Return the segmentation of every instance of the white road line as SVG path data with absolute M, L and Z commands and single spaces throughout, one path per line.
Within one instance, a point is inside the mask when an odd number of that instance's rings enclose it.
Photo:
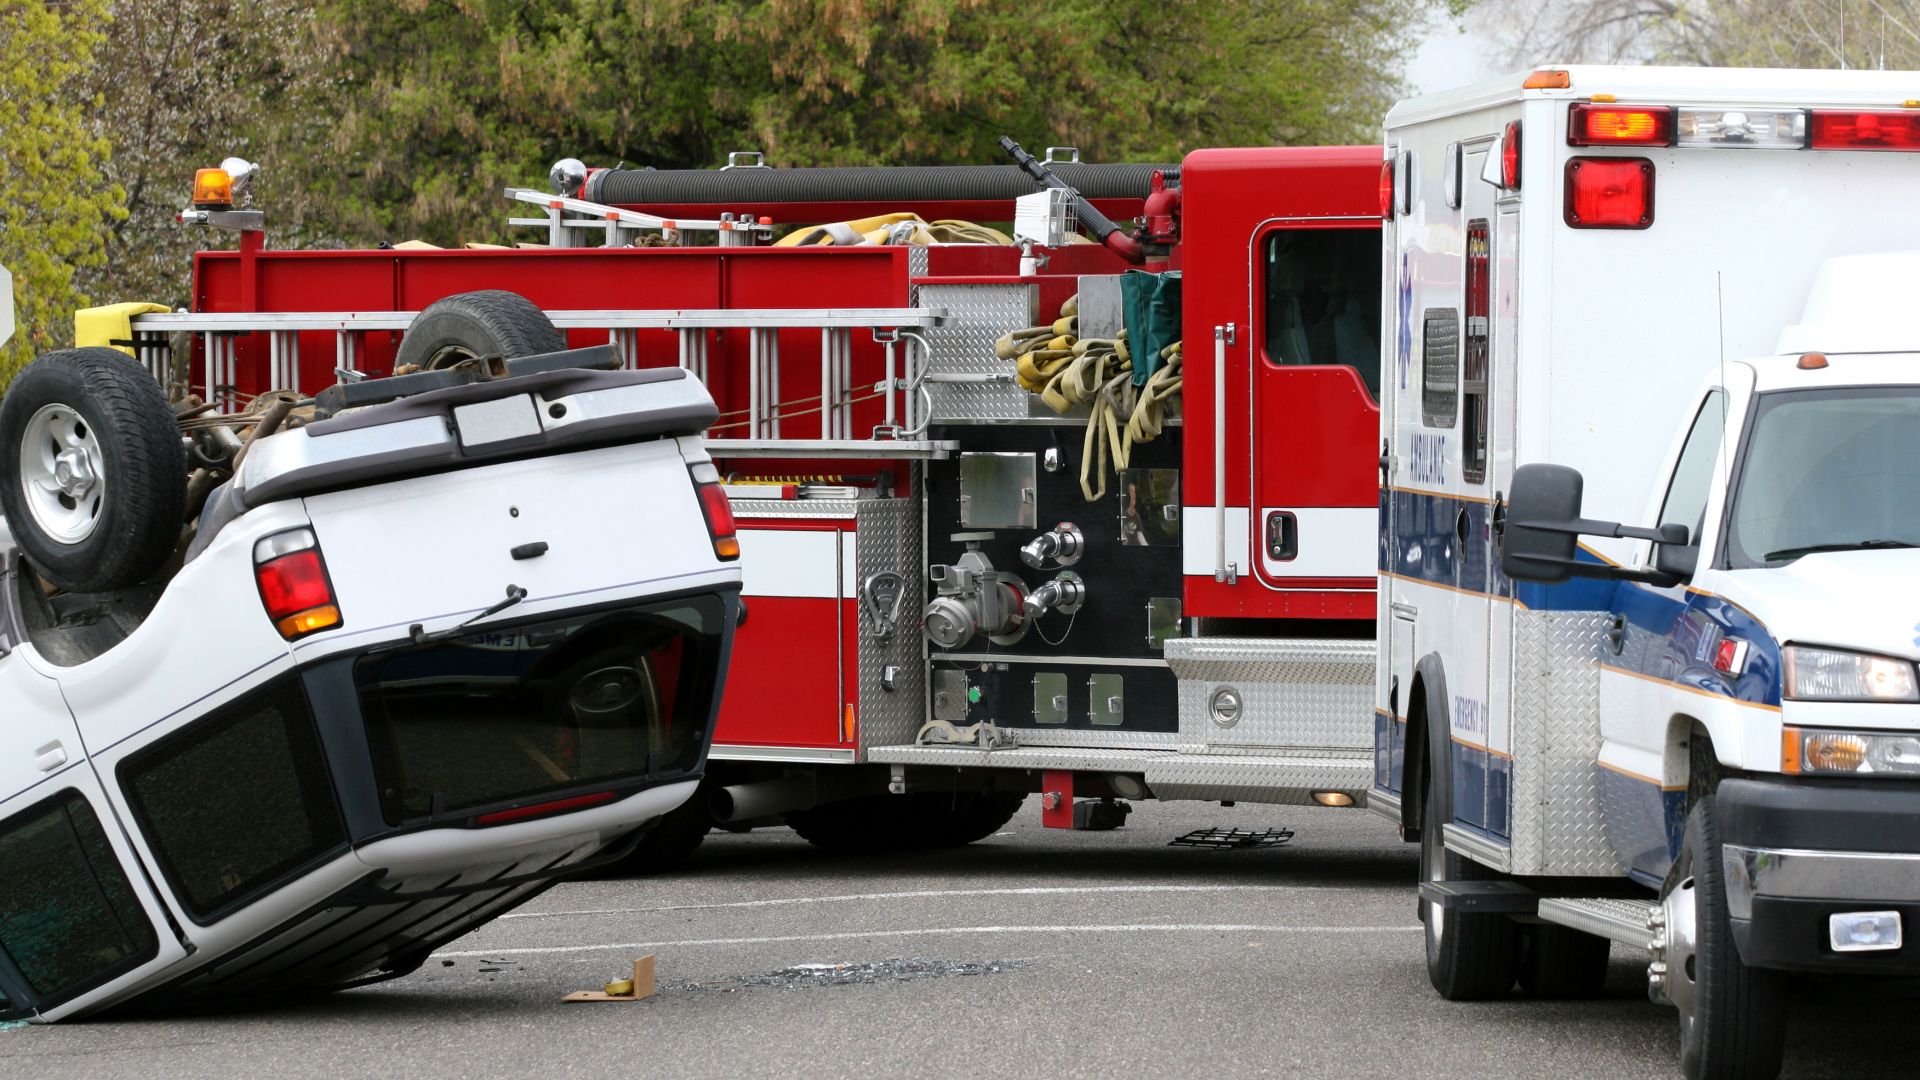
M 1420 931 L 1420 926 L 1295 926 L 1252 924 L 1123 924 L 1113 925 L 937 927 L 802 935 L 698 939 L 537 947 L 519 947 L 434 953 L 440 958 L 487 957 L 680 947 L 834 941 L 935 935 L 1123 933 L 1152 932 L 1190 932 L 1320 934 L 1376 934 Z
M 1224 892 L 1303 892 L 1351 891 L 1323 886 L 1257 885 L 1198 885 L 1130 885 L 929 890 L 768 899 L 734 902 L 661 906 L 508 913 L 500 919 L 550 918 L 696 910 L 767 907 L 865 901 L 988 896 L 1024 896 L 1100 894 Z

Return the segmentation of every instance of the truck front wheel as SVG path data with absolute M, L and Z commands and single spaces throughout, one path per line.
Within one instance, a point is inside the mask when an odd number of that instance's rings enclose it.
M 1493 999 L 1507 996 L 1515 982 L 1519 957 L 1519 927 L 1505 915 L 1449 911 L 1424 899 L 1420 904 L 1430 982 L 1441 996 L 1452 1001 Z M 1421 833 L 1421 881 L 1487 880 L 1499 877 L 1497 873 L 1444 848 L 1441 825 L 1451 816 L 1444 807 L 1441 781 L 1429 780 Z
M 1665 941 L 1659 957 L 1665 963 L 1665 996 L 1679 1009 L 1681 1065 L 1688 1080 L 1757 1080 L 1778 1076 L 1784 1053 L 1786 979 L 1781 973 L 1747 967 L 1739 955 L 1732 937 L 1714 798 L 1710 795 L 1698 800 L 1689 814 L 1676 882 L 1662 901 Z
M 920 850 L 967 845 L 991 835 L 1007 823 L 1025 799 L 1024 793 L 923 792 L 900 795 L 873 795 L 838 801 L 785 815 L 787 823 L 806 840 L 822 849 L 846 852 L 870 852 Z

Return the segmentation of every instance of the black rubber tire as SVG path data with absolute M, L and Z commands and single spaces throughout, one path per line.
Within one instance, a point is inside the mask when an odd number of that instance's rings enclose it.
M 1748 967 L 1740 957 L 1732 936 L 1714 797 L 1710 795 L 1696 801 L 1689 814 L 1681 856 L 1682 871 L 1672 877 L 1678 889 L 1691 880 L 1694 894 L 1696 936 L 1693 971 L 1670 970 L 1670 979 L 1693 978 L 1698 1009 L 1693 1022 L 1681 1017 L 1680 1053 L 1682 1070 L 1689 1080 L 1769 1080 L 1779 1074 L 1784 1056 L 1788 980 L 1782 973 Z
M 447 367 L 469 356 L 499 355 L 515 358 L 565 350 L 567 340 L 541 309 L 516 293 L 502 290 L 486 290 L 451 295 L 423 309 L 410 325 L 395 356 L 394 368 L 413 364 L 423 368 Z
M 0 402 L 0 508 L 18 545 L 41 575 L 63 589 L 101 592 L 145 582 L 163 567 L 179 542 L 185 514 L 187 467 L 182 436 L 164 392 L 153 377 L 126 355 L 110 348 L 86 348 L 45 353 L 19 373 Z M 104 486 L 93 532 L 76 543 L 62 543 L 40 528 L 27 505 L 21 458 L 26 427 L 39 410 L 56 403 L 74 410 L 99 446 Z
M 1562 926 L 1542 924 L 1523 929 L 1518 977 L 1520 988 L 1534 998 L 1562 1000 L 1590 999 L 1601 994 L 1607 976 L 1611 945 L 1608 939 Z
M 1430 983 L 1443 998 L 1453 1001 L 1500 999 L 1509 996 L 1519 972 L 1519 926 L 1505 915 L 1440 910 L 1423 900 L 1420 905 Z M 1444 867 L 1443 880 L 1493 880 L 1503 876 L 1442 847 L 1441 827 L 1449 818 L 1439 780 L 1428 780 L 1421 835 L 1421 880 L 1437 880 L 1432 873 L 1436 865 Z
M 990 836 L 1007 823 L 1025 800 L 1025 793 L 946 793 L 931 792 L 900 795 L 875 795 L 843 800 L 784 815 L 788 825 L 810 843 L 827 851 L 866 853 L 933 849 L 964 846 Z
M 660 872 L 674 868 L 684 861 L 700 846 L 713 824 L 708 805 L 708 789 L 704 784 L 687 802 L 652 825 L 636 847 L 618 866 L 621 871 L 628 874 Z

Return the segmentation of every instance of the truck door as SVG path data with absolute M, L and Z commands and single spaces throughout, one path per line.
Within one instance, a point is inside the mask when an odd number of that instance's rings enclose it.
M 0 729 L 0 883 L 0 1018 L 43 1014 L 112 984 L 129 984 L 185 956 L 81 746 L 77 728 L 55 681 L 27 664 L 28 646 L 0 658 L 0 698 L 12 705 Z
M 1375 217 L 1271 218 L 1255 228 L 1250 244 L 1253 297 L 1251 356 L 1252 375 L 1251 548 L 1258 579 L 1272 588 L 1366 588 L 1372 586 L 1378 517 L 1374 462 L 1379 434 L 1380 355 L 1380 220 Z

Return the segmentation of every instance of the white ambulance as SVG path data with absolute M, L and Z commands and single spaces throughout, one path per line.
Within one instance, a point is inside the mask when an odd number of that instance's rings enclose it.
M 1570 66 L 1410 101 L 1386 119 L 1381 575 L 1375 783 L 1369 799 L 1422 845 L 1421 902 L 1431 982 L 1448 999 L 1595 994 L 1604 978 L 1611 940 L 1651 950 L 1650 995 L 1680 1009 L 1682 1066 L 1689 1077 L 1772 1076 L 1781 1066 L 1786 994 L 1795 973 L 1920 974 L 1920 948 L 1904 937 L 1920 914 L 1920 607 L 1909 606 L 1920 579 L 1920 329 L 1907 309 L 1920 268 L 1920 165 L 1920 73 L 1623 68 Z

